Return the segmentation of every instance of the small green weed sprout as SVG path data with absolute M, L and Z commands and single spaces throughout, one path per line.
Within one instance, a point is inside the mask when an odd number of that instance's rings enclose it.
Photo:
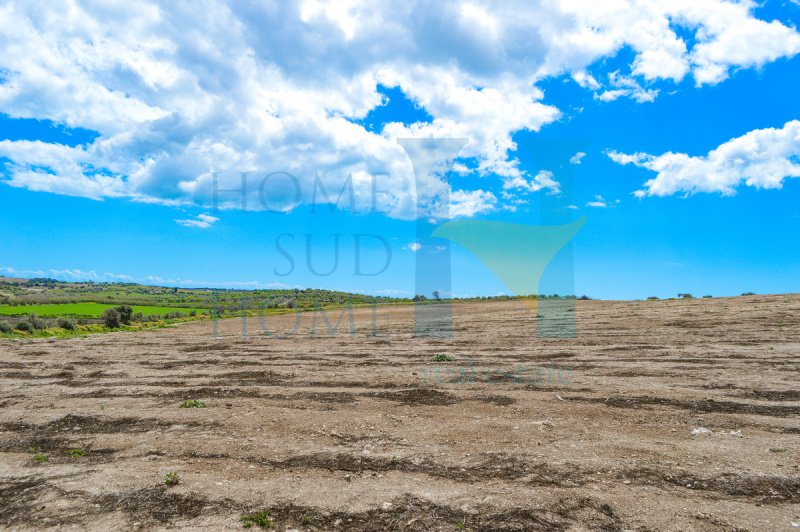
M 87 454 L 85 450 L 77 448 L 74 448 L 69 450 L 67 454 L 72 458 L 76 459 L 82 457 L 83 457 Z
M 257 526 L 261 528 L 272 528 L 273 524 L 272 520 L 270 518 L 270 510 L 245 515 L 240 518 L 240 520 L 245 528 L 252 528 L 253 526 Z
M 450 362 L 455 361 L 455 358 L 446 354 L 442 353 L 435 355 L 432 360 L 435 362 Z
M 178 473 L 174 471 L 169 471 L 171 472 L 167 472 L 164 478 L 164 483 L 168 486 L 174 486 L 180 484 L 180 479 Z
M 185 400 L 180 404 L 180 408 L 205 408 L 206 404 L 202 401 L 192 399 L 190 400 Z

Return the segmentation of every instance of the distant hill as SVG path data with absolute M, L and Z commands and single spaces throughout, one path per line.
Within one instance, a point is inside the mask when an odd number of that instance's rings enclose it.
M 376 304 L 406 304 L 414 302 L 433 302 L 438 294 L 416 295 L 412 298 L 397 298 L 309 288 L 251 289 L 185 288 L 128 283 L 88 282 L 67 282 L 49 278 L 37 278 L 25 279 L 0 276 L 0 311 L 2 306 L 95 303 L 106 305 L 124 305 L 144 307 L 165 307 L 179 309 L 215 309 L 222 314 L 238 313 L 244 308 L 251 311 L 262 311 L 272 309 L 305 310 L 323 307 L 328 308 L 346 305 L 358 306 Z M 452 301 L 532 299 L 561 299 L 556 294 L 533 296 L 509 296 L 501 295 L 488 297 L 456 298 Z M 578 299 L 588 299 L 585 295 Z M 574 299 L 574 295 L 565 297 Z

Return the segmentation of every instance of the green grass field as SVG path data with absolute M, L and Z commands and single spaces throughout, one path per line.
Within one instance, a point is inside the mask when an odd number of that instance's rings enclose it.
M 105 309 L 119 306 L 110 304 L 88 303 L 77 303 L 73 304 L 51 304 L 29 305 L 0 305 L 0 315 L 27 315 L 33 313 L 43 317 L 61 317 L 59 316 L 82 318 L 98 318 Z M 186 314 L 194 310 L 199 314 L 209 311 L 205 309 L 167 307 L 159 306 L 132 306 L 134 314 L 140 312 L 146 315 L 163 315 L 170 312 L 180 311 Z

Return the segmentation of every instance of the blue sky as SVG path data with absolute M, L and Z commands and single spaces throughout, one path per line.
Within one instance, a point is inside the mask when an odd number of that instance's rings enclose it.
M 6 25 L 0 64 L 0 274 L 218 287 L 315 287 L 408 297 L 415 292 L 415 262 L 420 256 L 418 227 L 427 232 L 448 218 L 439 211 L 418 212 L 414 184 L 431 188 L 431 198 L 448 198 L 450 217 L 530 224 L 563 223 L 583 217 L 587 221 L 570 246 L 574 265 L 562 254 L 545 277 L 541 291 L 569 291 L 560 281 L 564 268 L 574 272 L 574 292 L 600 298 L 670 297 L 680 292 L 717 295 L 798 292 L 800 208 L 800 62 L 799 6 L 791 2 L 732 3 L 707 0 L 704 13 L 681 1 L 665 12 L 587 11 L 543 19 L 513 3 L 473 4 L 479 16 L 456 3 L 396 15 L 395 39 L 406 45 L 384 48 L 386 38 L 369 25 L 389 12 L 387 6 L 355 3 L 343 11 L 332 4 L 303 2 L 280 17 L 220 3 L 220 21 L 193 14 L 184 22 L 228 54 L 212 54 L 176 29 L 186 13 L 139 14 L 145 48 L 127 33 L 97 35 L 88 23 L 77 40 L 27 6 L 12 4 L 13 27 L 32 30 L 25 41 Z M 405 137 L 464 137 L 466 144 L 449 170 L 416 176 L 397 139 Z M 453 295 L 492 295 L 509 291 L 487 267 L 457 243 L 451 246 Z M 355 212 L 313 202 L 315 182 L 337 196 L 349 175 L 354 180 Z M 271 36 L 246 32 L 219 40 L 228 18 L 253 27 L 270 26 L 296 42 L 273 42 Z M 248 209 L 240 209 L 241 195 L 223 192 L 215 209 L 213 175 L 224 189 L 239 188 L 246 171 Z M 566 47 L 551 35 L 559 26 L 583 39 L 589 26 L 597 35 Z M 291 181 L 277 177 L 259 191 L 269 172 L 290 172 L 301 191 L 296 206 Z M 425 26 L 448 19 L 449 35 L 431 37 Z M 294 207 L 286 212 L 270 212 L 258 207 L 265 200 Z M 112 15 L 81 6 L 85 17 L 107 23 Z M 8 53 L 22 42 L 53 53 Z M 539 150 L 562 149 L 560 168 Z M 377 212 L 370 212 L 372 178 L 377 184 Z M 355 275 L 356 254 L 363 272 L 379 275 Z M 303 34 L 314 31 L 325 46 Z M 744 49 L 737 34 L 749 36 Z

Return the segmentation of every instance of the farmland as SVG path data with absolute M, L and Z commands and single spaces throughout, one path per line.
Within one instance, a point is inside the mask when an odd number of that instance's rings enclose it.
M 0 337 L 67 337 L 121 330 L 133 331 L 161 327 L 192 320 L 245 314 L 262 316 L 289 313 L 318 308 L 330 309 L 378 304 L 404 304 L 410 301 L 324 290 L 300 289 L 247 290 L 193 289 L 120 283 L 67 282 L 44 278 L 28 279 L 0 277 Z M 108 309 L 120 310 L 131 306 L 130 317 L 124 324 L 107 323 L 101 318 Z
M 209 321 L 189 322 L 174 328 L 63 339 L 0 340 L 0 453 L 1 527 L 123 530 L 139 528 L 240 529 L 268 524 L 278 530 L 783 530 L 800 521 L 800 395 L 797 389 L 800 356 L 800 295 L 639 302 L 577 301 L 578 338 L 536 338 L 536 319 L 521 302 L 469 302 L 453 306 L 455 333 L 450 339 L 413 336 L 413 306 L 379 306 L 374 337 L 370 309 L 355 309 L 355 333 L 311 334 L 313 313 L 269 316 L 267 324 L 282 337 L 260 335 L 258 319 L 250 318 L 245 339 L 239 319 L 220 320 L 217 337 Z
M 28 315 L 32 313 L 45 317 L 66 316 L 80 318 L 98 318 L 107 308 L 114 308 L 115 305 L 87 302 L 83 303 L 46 304 L 22 305 L 0 305 L 0 315 L 10 316 L 17 315 Z M 163 315 L 171 312 L 180 311 L 187 314 L 191 312 L 201 313 L 209 312 L 207 309 L 157 306 L 140 306 L 136 305 L 132 307 L 134 313 L 141 313 L 147 315 Z

